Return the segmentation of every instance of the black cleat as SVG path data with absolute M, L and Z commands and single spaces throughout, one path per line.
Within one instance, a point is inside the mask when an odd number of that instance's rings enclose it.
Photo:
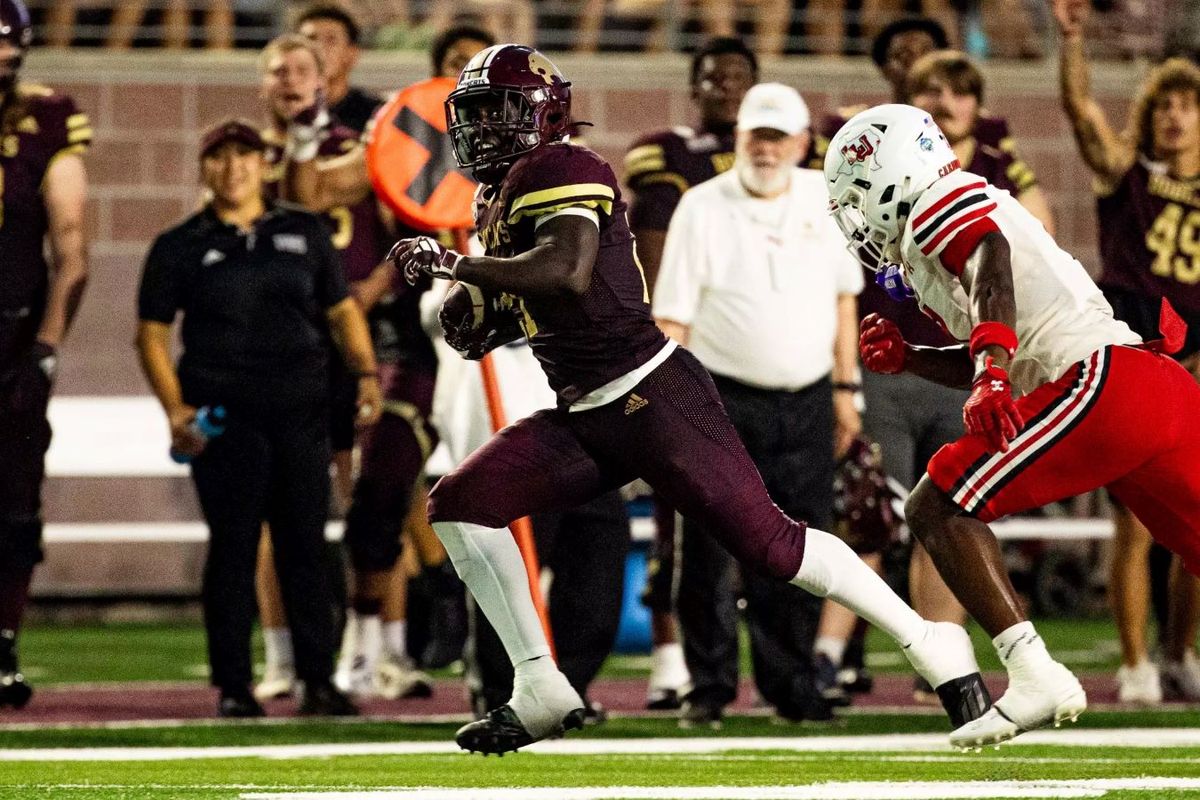
M 359 709 L 348 697 L 326 681 L 305 686 L 303 697 L 297 712 L 300 716 L 355 716 L 359 715 Z
M 462 727 L 456 734 L 456 743 L 463 749 L 472 753 L 479 752 L 486 756 L 493 753 L 499 756 L 546 738 L 561 738 L 567 730 L 580 729 L 584 726 L 585 708 L 574 709 L 565 716 L 557 729 L 542 737 L 533 737 L 526 729 L 510 706 L 505 704 L 487 713 L 485 717 Z
M 259 718 L 265 716 L 265 711 L 256 699 L 247 691 L 223 693 L 219 700 L 217 712 L 220 718 Z
M 659 689 L 648 694 L 646 705 L 646 710 L 677 710 L 681 708 L 683 704 L 682 698 L 676 689 Z
M 850 705 L 851 699 L 847 691 L 838 680 L 838 670 L 826 654 L 817 654 L 814 660 L 815 673 L 814 677 L 815 689 L 828 704 L 838 707 L 844 707 Z
M 980 674 L 976 672 L 946 682 L 937 687 L 936 693 L 948 715 L 955 730 L 983 715 L 992 705 L 990 694 Z
M 0 708 L 10 707 L 16 710 L 22 709 L 29 701 L 34 690 L 26 681 L 21 671 L 10 671 L 0 672 Z

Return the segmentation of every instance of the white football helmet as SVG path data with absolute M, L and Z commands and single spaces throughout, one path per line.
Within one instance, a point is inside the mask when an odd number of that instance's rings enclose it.
M 824 172 L 831 201 L 830 210 L 848 241 L 849 248 L 869 268 L 878 272 L 887 262 L 898 262 L 898 245 L 905 221 L 920 194 L 941 177 L 959 168 L 958 160 L 944 135 L 926 111 L 904 104 L 885 104 L 868 109 L 854 116 L 842 126 L 830 142 L 824 163 Z

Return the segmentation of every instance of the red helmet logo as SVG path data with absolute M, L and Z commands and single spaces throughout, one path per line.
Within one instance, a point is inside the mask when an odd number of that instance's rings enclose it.
M 870 164 L 869 169 L 879 169 L 881 165 L 877 161 L 877 152 L 881 140 L 879 134 L 872 130 L 867 130 L 843 146 L 840 151 L 844 162 L 838 172 L 844 174 L 851 174 L 863 164 Z

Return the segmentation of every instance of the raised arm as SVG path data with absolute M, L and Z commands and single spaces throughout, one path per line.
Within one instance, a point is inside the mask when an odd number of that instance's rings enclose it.
M 1133 163 L 1135 153 L 1132 147 L 1122 141 L 1109 124 L 1104 112 L 1090 94 L 1089 68 L 1086 57 L 1084 32 L 1091 0 L 1052 0 L 1061 38 L 1060 57 L 1060 84 L 1062 105 L 1070 121 L 1083 160 L 1096 175 L 1107 184 L 1115 184 Z

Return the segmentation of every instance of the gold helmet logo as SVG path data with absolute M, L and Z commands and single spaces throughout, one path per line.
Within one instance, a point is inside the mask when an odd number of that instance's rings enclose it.
M 557 71 L 553 64 L 545 57 L 536 51 L 532 51 L 528 56 L 529 64 L 529 68 L 532 73 L 542 78 L 546 84 L 552 84 Z

